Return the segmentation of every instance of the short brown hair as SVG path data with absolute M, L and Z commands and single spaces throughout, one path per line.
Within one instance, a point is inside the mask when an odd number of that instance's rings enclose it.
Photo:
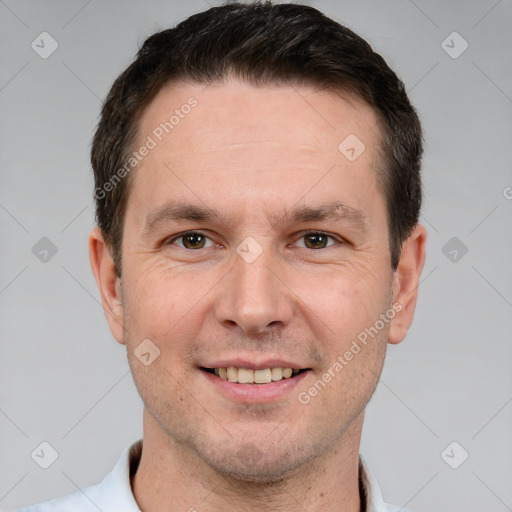
M 382 164 L 377 179 L 386 200 L 392 270 L 397 268 L 402 244 L 418 221 L 421 206 L 422 192 L 420 172 L 422 151 L 422 133 L 419 119 L 407 96 L 404 85 L 379 54 L 375 53 L 367 42 L 350 30 L 309 6 L 294 4 L 276 4 L 267 1 L 248 4 L 233 2 L 193 15 L 173 28 L 161 31 L 149 37 L 140 49 L 135 60 L 115 81 L 102 108 L 100 120 L 92 144 L 91 159 L 95 180 L 96 220 L 104 235 L 118 271 L 121 276 L 121 246 L 125 209 L 133 174 L 121 173 L 136 141 L 138 127 L 143 111 L 164 85 L 174 82 L 209 84 L 234 76 L 256 86 L 283 85 L 311 86 L 350 94 L 373 108 L 377 116 L 381 133 Z

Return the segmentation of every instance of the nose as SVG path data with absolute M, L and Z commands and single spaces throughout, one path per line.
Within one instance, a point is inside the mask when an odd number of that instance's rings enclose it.
M 277 327 L 283 328 L 289 324 L 293 315 L 293 293 L 287 285 L 283 271 L 279 269 L 279 261 L 270 248 L 265 248 L 258 258 L 250 263 L 237 253 L 233 257 L 233 268 L 219 284 L 218 295 L 215 314 L 218 322 L 224 327 L 231 329 L 239 329 L 246 334 L 261 334 Z

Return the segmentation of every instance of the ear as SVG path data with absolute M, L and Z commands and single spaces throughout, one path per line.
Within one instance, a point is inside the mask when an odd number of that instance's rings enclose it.
M 120 278 L 117 277 L 114 263 L 100 228 L 95 226 L 90 233 L 89 238 L 89 255 L 91 265 L 100 294 L 104 312 L 113 336 L 120 344 L 125 344 L 123 324 L 123 310 Z
M 388 334 L 388 342 L 392 344 L 400 343 L 404 339 L 413 319 L 416 303 L 420 278 L 425 261 L 425 257 L 427 233 L 425 227 L 417 223 L 409 237 L 403 243 L 399 262 L 393 278 L 393 303 L 396 314 L 390 323 L 390 328 Z

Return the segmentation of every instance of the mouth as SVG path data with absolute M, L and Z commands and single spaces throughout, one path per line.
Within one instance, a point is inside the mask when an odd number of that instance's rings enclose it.
M 232 367 L 220 367 L 216 368 L 200 367 L 201 370 L 215 376 L 224 381 L 242 384 L 252 384 L 263 385 L 288 379 L 293 379 L 300 374 L 310 370 L 310 368 L 301 368 L 277 367 L 261 369 L 246 368 L 240 367 L 241 368 Z

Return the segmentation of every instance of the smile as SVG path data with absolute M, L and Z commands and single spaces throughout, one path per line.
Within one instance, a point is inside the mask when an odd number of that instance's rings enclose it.
M 207 368 L 202 367 L 202 370 L 215 375 L 221 379 L 228 382 L 246 384 L 266 384 L 279 381 L 293 377 L 307 369 L 295 369 L 287 367 L 279 367 L 262 369 L 240 368 L 233 367 Z

